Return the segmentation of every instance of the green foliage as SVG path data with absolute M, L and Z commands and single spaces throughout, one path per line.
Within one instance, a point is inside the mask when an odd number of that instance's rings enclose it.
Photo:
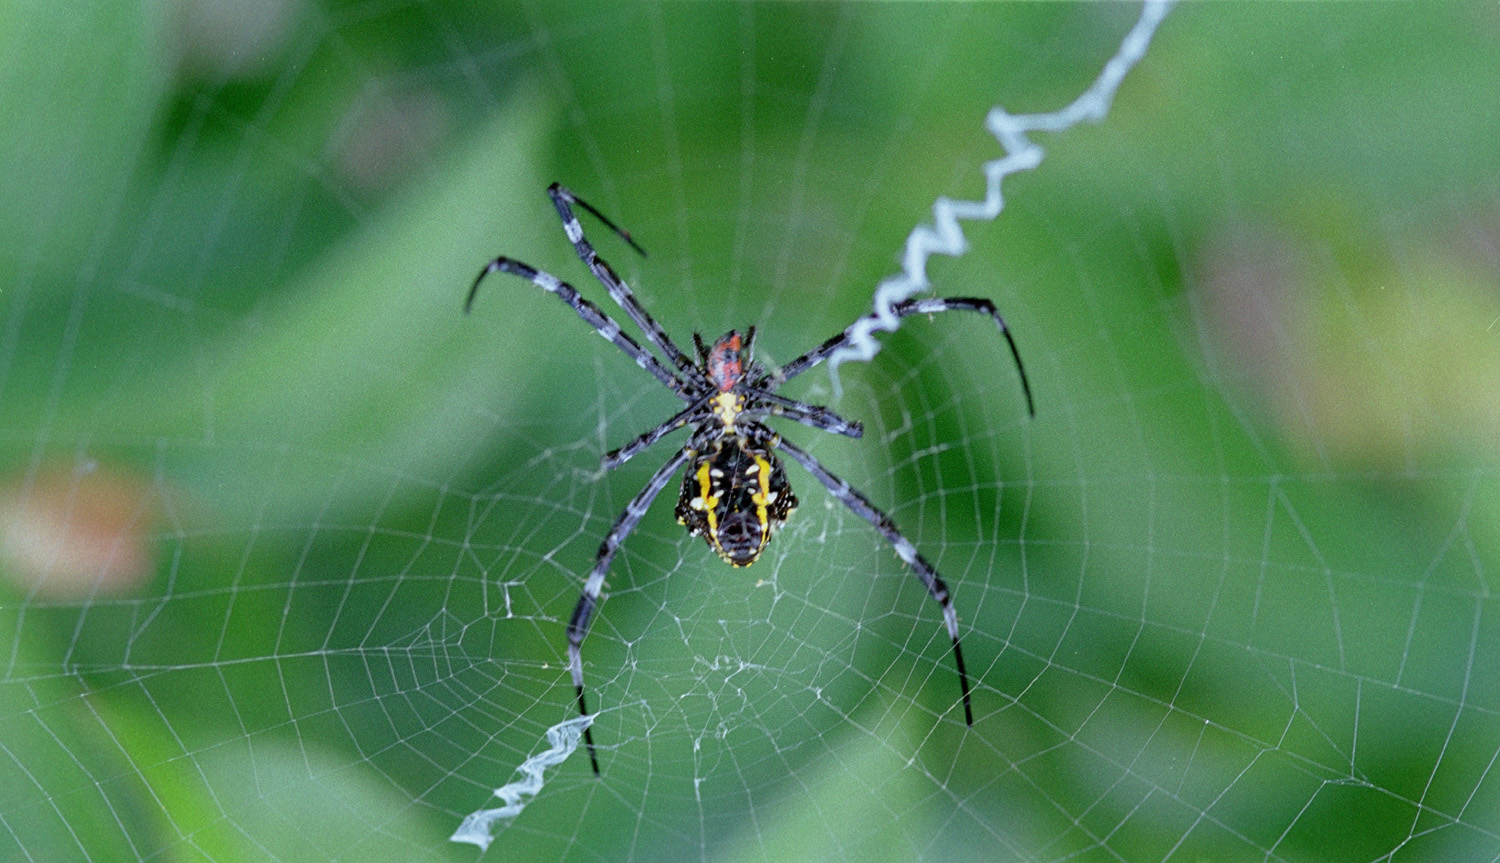
M 598 231 L 597 244 L 678 342 L 755 323 L 766 357 L 785 362 L 859 316 L 935 196 L 981 197 L 980 164 L 1001 154 L 980 124 L 989 106 L 1052 111 L 1086 88 L 1133 19 L 1134 7 L 724 4 L 286 4 L 291 23 L 234 63 L 181 21 L 183 4 L 0 4 L 0 517 L 7 529 L 45 493 L 76 501 L 81 475 L 117 476 L 140 500 L 98 534 L 146 554 L 145 573 L 95 563 L 82 593 L 37 583 L 16 533 L 0 538 L 0 859 L 471 859 L 444 839 L 571 709 L 562 628 L 599 540 L 658 454 L 601 476 L 597 457 L 669 414 L 674 401 L 554 301 L 523 281 L 492 278 L 467 318 L 461 302 L 478 268 L 502 252 L 555 272 L 610 309 L 566 243 L 543 189 L 560 179 L 632 231 L 647 260 Z M 1051 137 L 1042 169 L 1010 179 L 1000 222 L 969 227 L 969 255 L 932 264 L 936 293 L 995 298 L 1027 359 L 1039 413 L 1029 422 L 1003 344 L 983 321 L 911 319 L 868 367 L 845 366 L 841 413 L 867 424 L 864 442 L 819 441 L 812 449 L 892 514 L 953 586 L 976 690 L 976 726 L 964 729 L 939 616 L 886 547 L 792 467 L 802 509 L 756 568 L 731 572 L 656 507 L 610 573 L 611 598 L 586 647 L 605 785 L 572 759 L 490 852 L 495 859 L 1323 859 L 1495 856 L 1496 635 L 1488 578 L 1500 561 L 1494 248 L 1497 28 L 1493 5 L 1187 6 L 1174 11 L 1105 122 Z M 57 533 L 73 548 L 96 527 L 76 502 Z M 794 384 L 792 396 L 831 400 L 821 370 Z

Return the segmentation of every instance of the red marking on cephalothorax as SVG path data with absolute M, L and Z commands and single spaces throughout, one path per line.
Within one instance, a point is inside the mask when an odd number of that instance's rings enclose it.
M 740 382 L 744 374 L 744 365 L 741 353 L 742 345 L 741 336 L 738 332 L 732 331 L 714 342 L 708 353 L 707 362 L 707 373 L 720 392 L 727 392 Z

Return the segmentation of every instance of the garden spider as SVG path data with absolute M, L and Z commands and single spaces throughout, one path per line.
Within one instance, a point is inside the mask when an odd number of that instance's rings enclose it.
M 560 184 L 554 183 L 547 190 L 576 252 L 613 299 L 675 369 L 671 369 L 568 283 L 514 259 L 499 256 L 480 271 L 463 307 L 467 314 L 486 275 L 497 271 L 516 275 L 561 298 L 586 322 L 679 397 L 686 406 L 674 416 L 602 458 L 605 469 L 614 468 L 679 428 L 692 427 L 687 444 L 668 459 L 626 506 L 602 542 L 567 628 L 569 663 L 581 716 L 587 717 L 580 648 L 600 603 L 606 573 L 616 552 L 678 469 L 687 464 L 675 515 L 693 536 L 703 536 L 712 550 L 733 567 L 747 567 L 758 559 L 770 538 L 798 505 L 775 450 L 798 462 L 840 502 L 873 525 L 939 603 L 952 644 L 967 725 L 973 726 L 969 683 L 962 656 L 957 616 L 944 581 L 887 517 L 862 494 L 824 468 L 812 455 L 787 441 L 762 422 L 769 416 L 783 417 L 820 430 L 859 439 L 863 428 L 824 407 L 802 403 L 775 393 L 784 383 L 817 365 L 851 340 L 849 329 L 771 373 L 752 359 L 753 326 L 744 333 L 732 330 L 707 346 L 695 332 L 696 360 L 684 354 L 636 300 L 627 285 L 594 250 L 572 210 L 574 204 L 593 215 L 639 253 L 645 253 L 626 232 Z M 897 317 L 962 309 L 990 315 L 1008 343 L 1017 368 L 1029 412 L 1035 415 L 1031 392 L 1015 341 L 991 301 L 978 298 L 909 299 L 891 307 Z M 601 773 L 590 730 L 586 725 L 584 735 L 595 776 Z

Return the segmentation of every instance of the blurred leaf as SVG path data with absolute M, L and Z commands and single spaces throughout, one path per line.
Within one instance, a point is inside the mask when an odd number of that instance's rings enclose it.
M 0 185 L 0 261 L 7 259 L 59 275 L 75 272 L 87 251 L 122 217 L 119 209 L 167 91 L 175 62 L 170 49 L 170 4 L 162 2 L 60 4 L 34 0 L 13 0 L 0 5 L 0 134 L 0 160 L 5 176 Z M 72 278 L 39 282 L 72 291 Z
M 46 654 L 45 626 L 26 623 L 26 617 L 15 612 L 21 607 L 9 589 L 0 589 L 0 644 L 6 645 L 0 663 L 8 671 L 0 685 L 0 764 L 0 810 L 7 828 L 0 832 L 0 859 L 76 859 L 82 850 L 120 846 L 122 826 L 137 827 L 138 812 L 112 811 L 100 801 L 100 782 L 131 770 L 118 745 L 111 742 L 74 678 L 55 673 L 56 661 Z
M 209 358 L 185 357 L 182 365 L 155 370 L 137 395 L 118 399 L 119 404 L 144 411 L 120 417 L 120 425 L 144 435 L 169 434 L 213 442 L 189 481 L 225 512 L 252 505 L 262 520 L 277 513 L 295 521 L 328 506 L 368 509 L 371 496 L 384 496 L 397 475 L 409 483 L 440 482 L 498 418 L 475 413 L 473 405 L 503 413 L 517 374 L 529 372 L 527 363 L 495 364 L 482 329 L 462 316 L 464 295 L 478 270 L 493 256 L 497 236 L 519 247 L 539 228 L 520 217 L 540 195 L 544 146 L 553 119 L 533 88 L 523 88 L 464 149 L 449 154 L 445 165 L 299 276 L 274 306 L 250 321 L 242 337 L 214 346 Z M 285 467 L 288 450 L 325 461 L 324 470 Z M 276 484 L 268 505 L 255 490 L 261 477 Z
M 902 749 L 890 746 L 892 737 L 908 743 L 926 733 L 926 716 L 921 710 L 899 709 L 885 712 L 879 733 L 851 733 L 827 744 L 830 750 L 798 772 L 795 779 L 781 782 L 775 795 L 758 809 L 755 820 L 744 822 L 741 834 L 727 841 L 721 859 L 725 863 L 797 860 L 907 861 L 921 857 L 926 847 L 911 845 L 911 838 L 929 835 L 933 819 L 949 820 L 939 807 L 930 806 L 932 786 L 918 771 L 910 770 Z M 945 859 L 969 859 L 960 854 Z

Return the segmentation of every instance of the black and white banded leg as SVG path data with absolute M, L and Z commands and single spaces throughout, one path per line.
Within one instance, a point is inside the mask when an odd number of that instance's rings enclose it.
M 746 410 L 749 415 L 771 415 L 784 417 L 816 429 L 857 439 L 863 436 L 862 423 L 845 419 L 826 407 L 808 404 L 767 392 L 759 392 L 753 397 L 760 403 Z
M 602 542 L 593 568 L 586 582 L 567 628 L 569 665 L 574 683 L 580 716 L 589 716 L 585 700 L 580 646 L 589 630 L 592 619 L 602 601 L 600 597 L 607 571 L 619 547 L 634 530 L 654 500 L 688 458 L 688 450 L 679 451 L 652 475 L 645 486 L 630 501 Z M 585 727 L 584 736 L 594 774 L 599 777 L 600 770 L 590 728 Z
M 995 323 L 1008 344 L 1020 377 L 1030 416 L 1035 415 L 1032 391 L 1014 338 L 994 304 L 986 298 L 927 298 L 911 299 L 892 305 L 892 311 L 898 318 L 918 314 L 933 314 L 951 310 L 970 311 L 988 315 Z M 837 350 L 849 344 L 855 324 L 802 356 L 790 361 L 779 370 L 765 376 L 754 384 L 757 388 L 776 389 L 784 383 L 816 366 Z M 877 317 L 872 313 L 859 320 L 872 320 Z
M 712 396 L 705 396 L 684 409 L 676 415 L 621 447 L 606 453 L 602 460 L 604 469 L 616 468 L 669 434 L 692 423 L 700 413 L 706 413 Z
M 741 415 L 747 419 L 770 415 L 784 417 L 814 428 L 855 438 L 862 437 L 862 425 L 856 421 L 846 420 L 827 408 L 805 404 L 771 394 L 760 394 L 756 398 L 765 403 L 745 410 Z M 622 446 L 605 454 L 601 462 L 606 470 L 616 468 L 673 432 L 689 425 L 709 414 L 709 406 L 714 396 L 706 396 L 690 404 L 676 415 Z
M 474 281 L 464 306 L 466 315 L 471 309 L 480 286 L 487 275 L 496 272 L 504 272 L 524 278 L 564 301 L 601 336 L 611 342 L 680 397 L 691 401 L 697 397 L 684 382 L 664 366 L 658 359 L 622 330 L 620 326 L 594 304 L 581 296 L 574 287 L 550 274 L 508 257 L 500 256 L 484 267 Z
M 566 234 L 579 256 L 595 276 L 608 290 L 611 297 L 640 328 L 648 340 L 653 344 L 682 372 L 690 377 L 695 373 L 695 364 L 671 340 L 657 321 L 640 305 L 627 285 L 597 253 L 587 239 L 571 205 L 576 204 L 599 220 L 644 256 L 645 252 L 629 235 L 593 207 L 558 182 L 548 187 L 548 194 L 559 214 Z
M 935 570 L 916 550 L 912 543 L 901 534 L 888 516 L 876 507 L 859 491 L 829 471 L 811 454 L 780 438 L 774 438 L 768 442 L 799 463 L 825 486 L 832 495 L 852 511 L 872 524 L 893 547 L 898 557 L 908 564 L 932 597 L 940 604 L 946 628 L 951 638 L 955 663 L 959 678 L 966 723 L 971 727 L 973 723 L 969 682 L 961 649 L 957 615 L 947 587 Z

